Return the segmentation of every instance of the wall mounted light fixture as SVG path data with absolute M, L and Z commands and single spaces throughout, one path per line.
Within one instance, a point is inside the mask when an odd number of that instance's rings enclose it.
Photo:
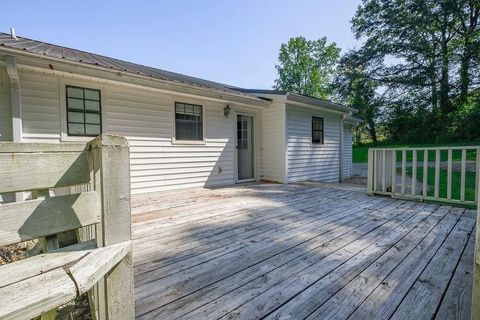
M 223 109 L 224 113 L 224 115 L 227 119 L 231 111 L 231 109 L 229 105 L 228 105 Z

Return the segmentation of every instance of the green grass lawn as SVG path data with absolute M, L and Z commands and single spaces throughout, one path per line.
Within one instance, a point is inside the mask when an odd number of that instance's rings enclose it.
M 465 200 L 469 201 L 473 201 L 475 198 L 475 179 L 476 177 L 474 172 L 467 171 L 465 178 L 466 183 L 465 190 Z M 461 175 L 459 171 L 452 171 L 452 199 L 460 200 L 460 189 Z M 442 198 L 447 198 L 447 170 L 441 169 L 440 172 L 439 195 Z M 429 188 L 428 193 L 427 191 L 428 196 L 434 196 L 435 174 L 434 168 L 428 168 L 428 174 L 427 179 Z M 417 167 L 417 179 L 421 184 L 423 181 L 423 176 L 424 172 L 422 167 Z M 412 177 L 412 167 L 407 167 L 407 174 Z
M 467 146 L 476 145 L 480 146 L 480 141 L 476 141 L 474 142 L 465 143 L 449 144 L 410 144 L 408 145 L 404 144 L 379 146 L 377 147 L 386 148 L 419 147 L 419 148 L 428 147 L 460 146 Z M 352 154 L 352 159 L 354 163 L 364 163 L 368 162 L 368 149 L 375 146 L 369 145 L 367 146 L 353 147 Z M 453 161 L 461 160 L 461 151 L 459 150 L 453 152 L 452 157 Z M 467 152 L 467 160 L 475 160 L 476 153 L 475 149 Z M 441 154 L 441 161 L 447 161 L 448 157 L 447 151 L 443 151 Z M 435 161 L 435 152 L 429 151 L 429 161 Z M 417 152 L 418 161 L 423 161 L 423 151 Z M 412 152 L 407 152 L 407 161 L 411 161 L 413 156 L 412 157 Z M 398 152 L 397 157 L 399 161 L 401 158 L 401 152 Z

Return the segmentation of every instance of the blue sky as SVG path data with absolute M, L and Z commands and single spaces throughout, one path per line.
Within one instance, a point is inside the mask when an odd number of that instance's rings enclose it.
M 276 0 L 170 1 L 37 1 L 15 0 L 2 3 L 2 17 L 0 21 L 0 31 L 7 32 L 12 25 L 18 35 L 66 46 L 206 79 L 249 88 L 271 88 L 276 77 L 275 65 L 277 61 L 279 47 L 291 37 L 301 35 L 313 40 L 323 36 L 336 43 L 343 51 L 354 48 L 356 44 L 350 29 L 350 20 L 361 0 Z

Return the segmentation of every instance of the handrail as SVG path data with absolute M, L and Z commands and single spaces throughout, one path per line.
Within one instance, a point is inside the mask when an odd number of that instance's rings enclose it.
M 29 258 L 1 267 L 0 274 L 11 281 L 0 286 L 0 319 L 30 319 L 41 315 L 42 319 L 55 317 L 57 307 L 88 291 L 92 315 L 95 320 L 112 319 L 134 319 L 133 271 L 131 237 L 129 150 L 128 142 L 125 137 L 103 134 L 84 144 L 44 144 L 0 143 L 0 195 L 5 194 L 9 203 L 0 204 L 0 216 L 4 225 L 0 233 L 0 245 L 12 244 L 39 238 L 41 256 L 32 251 Z M 79 244 L 59 249 L 58 232 L 78 231 Z M 82 239 L 81 232 L 90 229 L 95 240 L 95 248 L 79 249 L 91 239 Z M 29 192 L 32 199 L 16 202 L 12 196 L 13 192 Z M 74 189 L 86 189 L 78 192 Z
M 474 205 L 478 203 L 478 199 L 480 163 L 480 146 L 454 146 L 450 147 L 430 147 L 388 148 L 369 148 L 368 167 L 368 193 L 372 195 L 376 194 L 389 195 L 393 197 L 420 200 L 427 200 L 458 204 Z M 476 164 L 469 163 L 467 168 L 468 158 Z
M 380 147 L 370 148 L 369 151 L 370 149 L 377 150 L 405 150 L 409 151 L 416 150 L 426 150 L 424 149 L 431 150 L 475 150 L 479 148 L 479 146 L 445 146 L 443 147 Z

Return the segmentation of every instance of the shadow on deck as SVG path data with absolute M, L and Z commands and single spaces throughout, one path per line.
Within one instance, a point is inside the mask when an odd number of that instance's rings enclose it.
M 260 184 L 214 189 L 198 189 L 137 196 L 133 199 L 135 287 L 136 319 L 258 319 L 323 319 L 332 317 L 338 319 L 408 318 L 413 319 L 470 319 L 470 312 L 474 239 L 475 211 L 380 197 L 369 197 L 359 189 L 313 184 L 284 185 Z

